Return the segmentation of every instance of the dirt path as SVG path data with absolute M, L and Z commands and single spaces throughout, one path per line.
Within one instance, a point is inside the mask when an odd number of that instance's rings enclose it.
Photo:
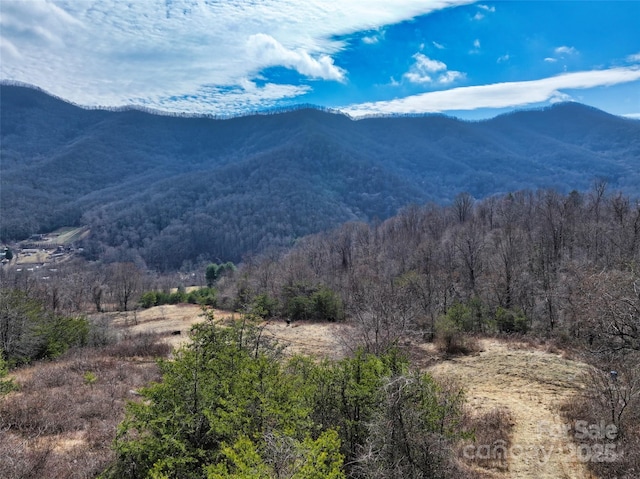
M 559 355 L 539 350 L 523 349 L 493 340 L 486 340 L 481 342 L 484 350 L 476 355 L 440 362 L 429 368 L 437 378 L 454 378 L 461 382 L 466 391 L 470 406 L 477 411 L 486 411 L 496 407 L 507 407 L 511 412 L 515 422 L 511 447 L 507 450 L 509 465 L 507 472 L 495 473 L 495 477 L 519 479 L 583 479 L 592 477 L 581 462 L 576 459 L 575 447 L 563 429 L 564 423 L 557 410 L 558 405 L 581 388 L 579 379 L 583 364 L 563 358 Z

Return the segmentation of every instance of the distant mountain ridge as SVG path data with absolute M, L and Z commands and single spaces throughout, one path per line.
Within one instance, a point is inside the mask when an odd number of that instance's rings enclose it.
M 586 190 L 595 178 L 607 178 L 610 187 L 638 197 L 640 186 L 640 122 L 614 116 L 576 103 L 559 104 L 544 110 L 514 112 L 485 121 L 466 122 L 440 115 L 352 120 L 344 115 L 307 108 L 227 119 L 163 116 L 136 110 L 111 111 L 79 108 L 34 89 L 5 84 L 0 86 L 0 135 L 2 160 L 0 164 L 0 231 L 3 240 L 17 239 L 63 225 L 88 224 L 93 232 L 86 251 L 95 256 L 134 257 L 157 269 L 177 269 L 186 261 L 240 259 L 244 253 L 293 242 L 298 237 L 332 227 L 345 221 L 384 219 L 409 203 L 448 202 L 463 190 L 478 198 L 519 189 L 555 188 L 561 191 Z

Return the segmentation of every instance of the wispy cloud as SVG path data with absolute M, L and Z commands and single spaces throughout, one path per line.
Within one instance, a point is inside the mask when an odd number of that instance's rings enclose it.
M 478 39 L 476 38 L 473 43 L 473 49 L 472 49 L 468 52 L 471 54 L 479 54 L 481 50 L 481 44 L 480 39 Z
M 8 56 L 14 59 L 21 59 L 21 55 L 17 48 L 13 43 L 8 40 L 0 38 L 0 57 L 4 57 Z
M 485 18 L 485 14 L 488 13 L 494 13 L 496 10 L 494 6 L 490 6 L 482 4 L 477 5 L 477 6 L 480 11 L 477 12 L 473 18 L 474 20 L 479 21 Z
M 554 48 L 553 52 L 553 56 L 551 56 L 544 58 L 544 62 L 549 63 L 555 63 L 561 60 L 564 61 L 568 60 L 570 57 L 574 56 L 579 55 L 579 51 L 575 47 L 563 45 L 558 47 Z
M 566 55 L 573 55 L 578 54 L 578 50 L 574 47 L 570 46 L 562 46 L 555 48 L 554 53 L 559 56 Z
M 349 74 L 336 58 L 347 44 L 341 39 L 358 32 L 373 31 L 438 10 L 469 3 L 474 0 L 438 0 L 431 2 L 411 0 L 356 0 L 345 2 L 275 0 L 255 1 L 151 0 L 128 2 L 117 0 L 78 1 L 74 0 L 2 0 L 0 31 L 2 49 L 1 78 L 33 83 L 55 94 L 84 105 L 123 105 L 142 101 L 147 106 L 182 111 L 209 112 L 228 103 L 232 109 L 244 99 L 261 108 L 262 102 L 308 92 L 310 87 L 274 84 L 253 90 L 244 88 L 245 82 L 258 80 L 264 69 L 270 67 L 284 67 L 315 81 L 344 82 Z M 233 94 L 210 94 L 206 102 L 197 96 L 208 88 Z
M 199 111 L 222 117 L 234 116 L 249 112 L 277 107 L 283 99 L 293 99 L 308 92 L 310 87 L 293 85 L 287 85 L 268 83 L 260 87 L 250 80 L 239 81 L 240 85 L 225 88 L 215 86 L 203 87 L 194 92 L 201 107 Z M 193 111 L 193 98 L 185 97 L 171 97 L 164 95 L 132 99 L 134 104 L 146 106 L 164 111 Z
M 640 52 L 638 52 L 638 53 L 627 56 L 626 60 L 631 63 L 633 63 L 640 62 Z
M 516 107 L 545 102 L 571 99 L 564 90 L 584 89 L 602 86 L 607 86 L 640 80 L 640 68 L 627 67 L 602 70 L 575 72 L 537 80 L 517 82 L 508 82 L 477 86 L 462 87 L 441 91 L 430 92 L 389 101 L 372 102 L 347 106 L 340 109 L 353 117 L 359 117 L 378 114 L 413 114 L 471 110 L 483 108 L 495 108 Z
M 445 84 L 449 84 L 465 76 L 462 72 L 448 70 L 447 65 L 440 61 L 432 59 L 421 53 L 417 53 L 413 56 L 415 63 L 410 67 L 409 71 L 404 74 L 404 78 L 412 83 L 421 84 L 428 84 L 432 83 Z
M 385 35 L 385 31 L 384 29 L 380 29 L 380 30 L 373 33 L 369 35 L 367 35 L 362 38 L 362 42 L 369 45 L 377 44 L 381 41 L 384 40 Z
M 466 75 L 462 72 L 456 71 L 447 71 L 438 76 L 437 82 L 442 85 L 447 85 L 459 80 L 463 79 Z

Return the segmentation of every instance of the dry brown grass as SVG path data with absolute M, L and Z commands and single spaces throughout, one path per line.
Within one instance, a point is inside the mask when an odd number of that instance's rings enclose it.
M 155 350 L 148 338 L 135 338 L 123 343 L 96 350 L 85 349 L 74 351 L 54 362 L 44 362 L 16 371 L 13 375 L 20 389 L 8 395 L 0 401 L 0 477 L 8 479 L 17 478 L 95 478 L 113 459 L 111 444 L 115 437 L 116 427 L 123 420 L 126 401 L 138 399 L 135 390 L 160 378 L 158 367 L 149 356 Z M 123 350 L 129 351 L 135 356 L 123 357 Z M 164 352 L 170 349 L 164 344 Z
M 188 341 L 190 331 L 192 326 L 204 320 L 202 306 L 183 303 L 174 305 L 163 305 L 137 311 L 107 313 L 100 316 L 112 318 L 111 325 L 122 335 L 152 334 L 162 336 L 162 341 L 174 348 L 178 347 Z M 225 311 L 213 310 L 214 318 L 221 321 L 225 321 L 234 315 Z
M 507 453 L 507 468 L 499 467 L 493 471 L 494 477 L 544 479 L 569 478 L 574 479 L 589 478 L 590 474 L 571 452 L 571 441 L 567 434 L 560 434 L 564 422 L 558 410 L 559 405 L 582 388 L 581 377 L 586 365 L 540 349 L 512 349 L 509 344 L 498 340 L 480 340 L 483 351 L 476 355 L 456 358 L 436 363 L 428 369 L 443 382 L 454 378 L 464 384 L 471 412 L 479 417 L 496 408 L 507 409 L 513 421 L 512 444 Z
M 349 337 L 350 326 L 343 323 L 319 323 L 303 321 L 288 324 L 281 320 L 267 321 L 261 325 L 265 334 L 285 347 L 285 352 L 291 354 L 304 354 L 316 357 L 339 359 L 345 355 L 348 349 L 345 338 Z
M 581 380 L 585 365 L 570 359 L 565 351 L 553 343 L 537 341 L 526 338 L 477 340 L 470 356 L 448 358 L 435 344 L 411 345 L 411 355 L 418 365 L 426 366 L 437 377 L 444 381 L 457 380 L 464 385 L 469 402 L 471 417 L 477 431 L 481 431 L 474 444 L 478 446 L 485 442 L 495 446 L 496 441 L 506 441 L 508 452 L 504 458 L 496 457 L 487 459 L 479 458 L 471 463 L 484 477 L 549 479 L 564 478 L 589 478 L 590 474 L 571 452 L 571 442 L 567 435 L 557 435 L 552 432 L 561 428 L 563 421 L 558 408 L 562 402 L 571 397 L 583 387 Z M 317 323 L 299 322 L 288 325 L 283 321 L 274 320 L 262 324 L 263 332 L 287 347 L 286 351 L 325 357 L 341 357 L 346 351 L 351 327 L 342 323 Z M 199 307 L 190 305 L 179 305 L 174 307 L 152 308 L 138 315 L 138 326 L 130 326 L 132 331 L 153 331 L 166 333 L 202 320 Z M 231 316 L 217 310 L 214 317 L 224 320 Z M 183 341 L 187 338 L 182 333 L 178 341 Z
M 582 388 L 581 376 L 586 366 L 580 362 L 569 359 L 565 351 L 552 343 L 525 338 L 505 339 L 483 339 L 475 341 L 472 354 L 464 357 L 448 357 L 433 344 L 411 344 L 411 356 L 418 365 L 426 366 L 437 377 L 444 381 L 456 380 L 465 386 L 472 417 L 478 430 L 488 428 L 476 441 L 494 442 L 509 439 L 508 448 L 510 453 L 504 458 L 471 461 L 484 476 L 503 478 L 529 478 L 542 479 L 569 478 L 574 479 L 590 477 L 589 472 L 571 453 L 571 443 L 567 435 L 548 434 L 548 429 L 560 429 L 563 419 L 559 412 L 559 405 Z M 288 325 L 283 321 L 274 320 L 262 324 L 265 333 L 287 347 L 286 351 L 325 357 L 339 357 L 346 353 L 350 327 L 343 323 L 315 323 L 299 322 Z M 138 325 L 130 327 L 132 331 L 153 331 L 166 333 L 179 328 L 183 330 L 202 319 L 199 307 L 191 305 L 156 307 L 138 314 Z M 225 321 L 230 315 L 217 310 L 214 317 Z M 182 333 L 177 341 L 184 341 L 187 337 Z
M 35 253 L 25 254 L 18 254 L 15 265 L 24 267 L 32 265 L 42 264 L 51 262 L 51 252 L 44 250 L 40 250 Z
M 188 341 L 190 329 L 193 325 L 204 321 L 203 311 L 201 306 L 190 304 L 178 304 L 152 307 L 141 311 L 121 313 L 107 313 L 113 320 L 111 324 L 122 333 L 134 335 L 144 333 L 158 334 L 164 336 L 162 340 L 173 347 L 177 347 Z M 265 321 L 259 325 L 263 330 L 263 334 L 270 338 L 278 340 L 281 345 L 285 347 L 285 351 L 292 354 L 298 353 L 326 357 L 341 357 L 344 353 L 344 347 L 345 339 L 348 335 L 349 326 L 343 323 L 317 323 L 304 321 L 294 322 L 289 325 L 283 320 Z M 231 312 L 213 309 L 213 318 L 223 324 L 240 316 Z
M 54 363 L 47 363 L 21 370 L 15 378 L 23 389 L 6 397 L 0 408 L 1 448 L 9 452 L 0 461 L 0 477 L 91 477 L 105 466 L 112 456 L 109 446 L 122 413 L 125 400 L 137 398 L 131 392 L 159 376 L 157 368 L 151 361 L 126 357 L 135 353 L 135 347 L 126 341 L 136 341 L 142 351 L 147 334 L 157 334 L 165 345 L 178 346 L 188 340 L 188 332 L 193 324 L 203 321 L 201 307 L 194 305 L 167 305 L 127 314 L 113 313 L 113 324 L 126 342 L 109 353 L 77 353 Z M 478 352 L 468 356 L 447 358 L 432 344 L 410 343 L 412 360 L 446 383 L 457 381 L 464 386 L 469 406 L 469 427 L 477 432 L 475 437 L 460 446 L 492 446 L 503 440 L 508 453 L 504 456 L 475 457 L 471 460 L 460 457 L 474 477 L 555 479 L 560 478 L 589 478 L 589 471 L 570 454 L 570 440 L 567 435 L 547 433 L 559 430 L 565 421 L 559 411 L 559 405 L 581 390 L 584 364 L 566 358 L 561 350 L 552 345 L 522 340 L 483 339 L 478 341 Z M 299 322 L 288 325 L 283 321 L 273 320 L 261 324 L 264 334 L 279 341 L 288 352 L 335 358 L 346 353 L 351 328 L 343 323 L 317 323 Z M 222 323 L 234 315 L 214 310 L 214 317 Z M 87 383 L 85 375 L 90 370 L 97 378 L 93 385 Z M 78 465 L 74 471 L 69 470 L 68 464 Z
M 507 453 L 513 445 L 513 430 L 516 423 L 510 410 L 504 407 L 497 407 L 487 411 L 468 413 L 465 418 L 464 429 L 473 433 L 473 437 L 463 441 L 457 446 L 459 459 L 476 471 L 490 476 L 492 471 L 507 472 L 509 467 L 509 458 Z

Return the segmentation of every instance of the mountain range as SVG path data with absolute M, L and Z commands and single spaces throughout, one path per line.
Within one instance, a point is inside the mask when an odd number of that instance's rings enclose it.
M 464 191 L 477 198 L 523 189 L 588 190 L 595 179 L 605 179 L 610 187 L 636 197 L 640 194 L 640 121 L 622 118 L 576 103 L 560 103 L 543 110 L 519 111 L 480 122 L 468 122 L 440 115 L 366 118 L 356 121 L 342 114 L 309 108 L 224 119 L 164 115 L 133 109 L 83 109 L 34 88 L 5 84 L 0 85 L 0 240 L 16 240 L 63 226 L 88 225 L 92 231 L 85 248 L 89 258 L 138 259 L 157 270 L 173 270 L 198 261 L 238 261 L 246 254 L 288 244 L 305 235 L 327 229 L 346 221 L 386 219 L 408 204 L 430 202 L 445 204 Z

